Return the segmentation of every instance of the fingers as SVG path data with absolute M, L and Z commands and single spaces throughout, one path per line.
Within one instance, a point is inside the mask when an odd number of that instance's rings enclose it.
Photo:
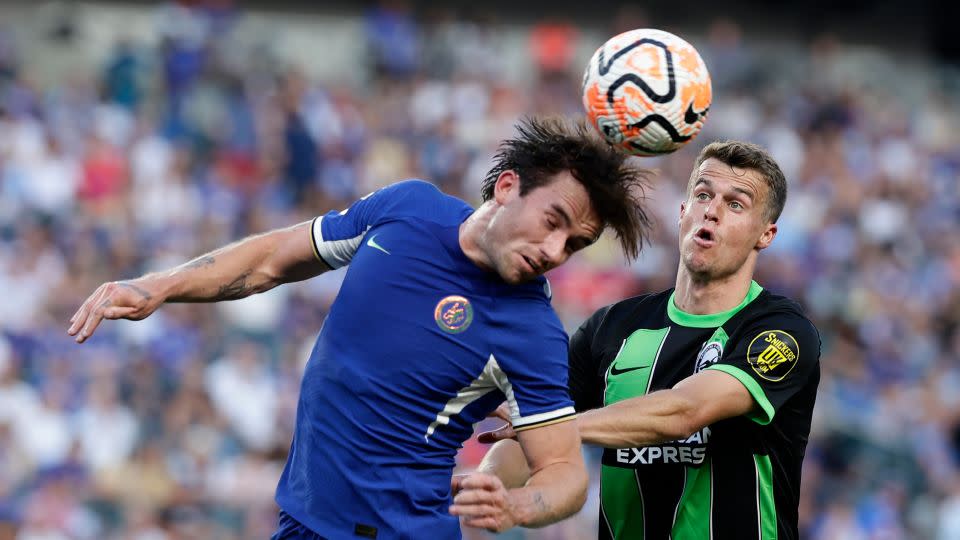
M 476 473 L 465 477 L 458 482 L 461 489 L 449 511 L 453 515 L 462 517 L 464 524 L 471 527 L 482 528 L 498 532 L 510 527 L 512 522 L 509 513 L 507 492 L 499 478 L 494 476 L 480 473 Z
M 511 422 L 510 410 L 506 402 L 505 402 L 500 405 L 492 412 L 488 416 L 488 418 L 498 418 L 502 420 L 507 423 Z
M 516 433 L 511 424 L 507 424 L 498 429 L 482 433 L 478 435 L 478 441 L 485 444 L 492 444 L 502 440 L 511 439 L 516 439 Z
M 454 475 L 451 478 L 451 493 L 454 497 L 461 491 L 462 487 L 462 481 L 468 476 L 464 474 Z
M 464 476 L 460 483 L 461 489 L 496 491 L 504 489 L 501 480 L 497 477 L 493 475 L 484 473 L 475 473 Z
M 103 318 L 104 310 L 108 301 L 102 302 L 96 307 L 89 311 L 80 331 L 76 338 L 77 343 L 82 343 L 91 336 L 100 323 Z
M 108 284 L 104 284 L 99 287 L 84 301 L 70 320 L 71 324 L 68 330 L 68 334 L 72 336 L 77 335 L 77 343 L 82 343 L 90 334 L 80 331 L 88 325 L 90 315 L 96 305 L 102 301 L 101 299 Z
M 72 336 L 76 336 L 77 343 L 82 343 L 91 336 L 103 319 L 116 319 L 135 316 L 140 309 L 138 306 L 134 306 L 125 293 L 125 289 L 114 283 L 107 283 L 100 286 L 81 306 L 70 320 L 71 324 L 67 332 Z
M 466 526 L 477 528 L 485 529 L 491 532 L 501 532 L 505 529 L 499 521 L 493 517 L 485 516 L 487 517 L 471 518 L 465 518 L 463 522 Z
M 139 309 L 134 307 L 112 307 L 104 309 L 103 314 L 103 318 L 112 320 L 125 318 L 129 318 L 139 311 Z

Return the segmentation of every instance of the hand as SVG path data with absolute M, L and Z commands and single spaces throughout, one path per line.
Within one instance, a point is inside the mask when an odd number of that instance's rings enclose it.
M 516 519 L 511 512 L 509 493 L 502 483 L 500 479 L 492 475 L 478 472 L 466 476 L 454 477 L 454 481 L 458 484 L 453 504 L 448 511 L 453 515 L 462 517 L 464 524 L 471 527 L 482 528 L 492 532 L 502 532 L 516 525 Z
M 487 432 L 480 433 L 477 438 L 479 442 L 486 444 L 492 444 L 502 440 L 511 439 L 516 439 L 516 433 L 511 423 L 507 423 L 501 427 Z
M 164 301 L 160 294 L 151 290 L 155 288 L 148 281 L 141 279 L 129 281 L 109 282 L 97 288 L 84 302 L 70 320 L 71 324 L 68 330 L 68 334 L 76 337 L 76 343 L 82 343 L 90 337 L 103 319 L 119 319 L 140 320 L 152 314 Z
M 494 411 L 487 415 L 487 418 L 498 418 L 509 424 L 511 421 L 511 417 L 509 407 L 507 402 L 502 402 Z
M 451 477 L 451 494 L 454 498 L 462 489 L 462 481 L 470 475 L 466 474 L 456 474 Z

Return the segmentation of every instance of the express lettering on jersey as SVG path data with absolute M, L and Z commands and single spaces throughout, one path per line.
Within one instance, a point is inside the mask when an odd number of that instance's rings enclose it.
M 603 461 L 605 465 L 630 468 L 634 468 L 646 465 L 675 464 L 698 466 L 703 463 L 707 455 L 707 445 L 711 432 L 708 426 L 684 439 L 677 440 L 667 444 L 610 450 L 605 451 Z

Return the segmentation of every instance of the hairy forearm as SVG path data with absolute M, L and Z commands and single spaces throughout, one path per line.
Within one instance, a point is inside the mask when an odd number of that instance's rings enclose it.
M 631 448 L 684 438 L 698 429 L 693 422 L 695 404 L 680 393 L 673 390 L 664 390 L 643 396 L 622 401 L 601 408 L 580 413 L 577 420 L 582 442 L 609 448 Z
M 494 445 L 484 458 L 479 468 L 483 472 L 496 475 L 508 489 L 509 505 L 518 525 L 529 527 L 541 527 L 561 520 L 575 513 L 583 506 L 586 497 L 587 477 L 582 463 L 558 462 L 546 466 L 532 474 L 519 444 L 512 440 L 504 440 Z
M 268 290 L 283 282 L 283 277 L 269 271 L 266 263 L 278 247 L 276 239 L 270 233 L 247 238 L 198 257 L 189 262 L 170 270 L 149 274 L 140 279 L 155 284 L 167 302 L 212 302 L 237 299 Z

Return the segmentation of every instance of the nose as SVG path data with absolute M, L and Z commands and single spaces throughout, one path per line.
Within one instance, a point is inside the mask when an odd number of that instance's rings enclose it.
M 568 256 L 566 248 L 567 240 L 567 235 L 559 230 L 550 234 L 542 245 L 541 250 L 542 259 L 541 264 L 546 270 L 558 266 L 564 262 Z
M 709 204 L 705 207 L 704 212 L 704 218 L 707 220 L 714 221 L 714 222 L 718 221 L 720 211 L 722 207 L 723 202 L 720 197 L 713 197 Z

